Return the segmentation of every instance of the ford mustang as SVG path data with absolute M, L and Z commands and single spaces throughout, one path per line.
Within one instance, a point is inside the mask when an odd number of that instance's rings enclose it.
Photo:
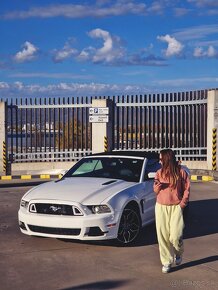
M 22 197 L 18 214 L 19 224 L 21 232 L 28 235 L 57 238 L 85 240 L 100 240 L 115 239 L 123 244 L 128 244 L 134 242 L 137 238 L 142 227 L 154 221 L 154 217 L 155 195 L 153 191 L 153 184 L 155 172 L 160 168 L 159 159 L 159 154 L 154 152 L 134 151 L 114 151 L 110 152 L 94 154 L 83 158 L 79 161 L 60 179 L 56 181 L 52 181 L 42 184 L 31 189 Z

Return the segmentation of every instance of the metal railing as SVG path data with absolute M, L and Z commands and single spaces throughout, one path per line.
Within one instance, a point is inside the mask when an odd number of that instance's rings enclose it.
M 163 94 L 152 94 L 136 96 L 129 96 L 115 97 L 113 101 L 117 104 L 114 110 L 114 149 L 131 149 L 138 150 L 142 149 L 151 150 L 157 150 L 163 148 L 178 148 L 180 151 L 180 156 L 185 160 L 206 160 L 207 140 L 207 90 L 203 91 L 198 91 Z M 199 148 L 204 151 L 198 151 Z
M 93 152 L 90 150 L 71 150 L 67 151 L 60 151 L 42 152 L 16 153 L 11 156 L 11 158 L 15 163 L 30 162 L 39 162 L 50 161 L 54 162 L 73 161 L 77 161 L 81 159 L 83 157 L 91 154 Z
M 7 123 L 8 151 L 8 155 L 13 157 L 14 162 L 28 162 L 32 160 L 25 156 L 39 156 L 38 161 L 42 161 L 40 155 L 45 157 L 44 161 L 54 161 L 61 160 L 60 156 L 60 152 L 64 152 L 65 156 L 67 151 L 71 157 L 72 151 L 78 151 L 82 148 L 83 151 L 91 151 L 91 126 L 88 120 L 89 116 L 88 112 L 90 105 L 90 98 L 84 97 L 79 98 L 72 98 L 45 99 L 39 98 L 31 99 L 18 99 L 8 101 L 8 119 Z M 54 152 L 55 159 L 50 157 L 50 152 Z M 37 157 L 33 159 L 37 161 Z
M 207 142 L 207 90 L 197 91 L 172 93 L 139 95 L 131 96 L 122 96 L 91 98 L 86 97 L 74 98 L 44 98 L 7 100 L 8 105 L 7 136 L 7 142 L 8 154 L 11 158 L 12 162 L 19 162 L 48 161 L 64 161 L 73 158 L 72 152 L 81 150 L 85 152 L 91 152 L 92 148 L 92 127 L 89 121 L 89 107 L 91 107 L 92 99 L 108 99 L 112 100 L 113 106 L 112 111 L 110 116 L 112 121 L 113 130 L 112 134 L 114 150 L 159 150 L 163 148 L 172 148 L 177 151 L 182 160 L 206 160 Z
M 206 160 L 207 156 L 207 149 L 206 147 L 196 148 L 176 148 L 172 147 L 171 149 L 175 152 L 176 156 L 179 160 Z M 131 149 L 127 148 L 129 149 L 123 149 L 123 151 L 131 150 L 133 151 L 137 150 L 138 151 L 152 151 L 157 152 L 159 153 L 163 148 L 150 148 L 144 149 Z M 113 151 L 118 151 L 121 149 L 116 149 Z

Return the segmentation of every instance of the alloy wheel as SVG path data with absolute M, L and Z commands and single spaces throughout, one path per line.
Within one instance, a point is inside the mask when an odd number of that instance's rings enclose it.
M 120 243 L 127 244 L 131 243 L 132 242 L 137 238 L 141 228 L 140 218 L 137 212 L 134 210 L 130 208 L 125 208 L 122 214 L 119 227 L 117 239 Z

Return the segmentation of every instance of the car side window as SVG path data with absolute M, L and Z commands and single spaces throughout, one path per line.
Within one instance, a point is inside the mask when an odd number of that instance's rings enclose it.
M 144 180 L 148 180 L 148 174 L 152 172 L 154 173 L 155 172 L 161 168 L 161 166 L 159 162 L 159 159 L 149 159 L 147 162 L 145 170 Z

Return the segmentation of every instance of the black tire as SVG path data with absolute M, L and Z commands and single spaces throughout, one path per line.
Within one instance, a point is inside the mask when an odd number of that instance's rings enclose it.
M 126 245 L 131 244 L 136 241 L 138 237 L 141 230 L 141 220 L 138 211 L 130 207 L 128 209 L 128 207 L 123 210 L 123 211 L 120 222 L 118 231 L 117 240 L 119 243 L 120 244 Z

